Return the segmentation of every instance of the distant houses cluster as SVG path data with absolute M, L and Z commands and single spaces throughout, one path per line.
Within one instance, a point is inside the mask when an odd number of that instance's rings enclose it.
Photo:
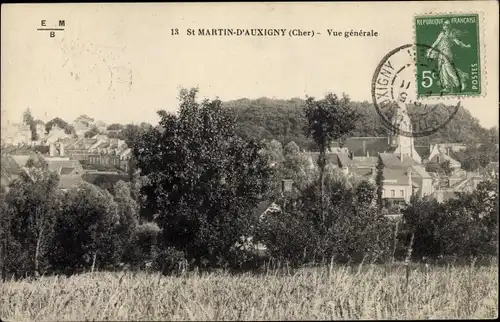
M 415 146 L 413 137 L 404 136 L 394 132 L 386 137 L 353 137 L 348 139 L 341 148 L 338 143 L 334 143 L 329 150 L 327 156 L 328 161 L 342 170 L 345 175 L 353 175 L 374 182 L 376 175 L 376 167 L 380 162 L 383 166 L 383 198 L 398 204 L 407 203 L 414 194 L 421 197 L 430 196 L 442 202 L 455 196 L 455 192 L 474 190 L 484 177 L 490 175 L 498 175 L 498 167 L 493 165 L 484 173 L 468 173 L 461 169 L 461 163 L 452 157 L 452 153 L 465 149 L 466 145 L 450 143 L 436 144 L 428 146 Z M 394 119 L 400 123 L 393 123 L 393 128 L 399 128 L 402 132 L 411 133 L 411 124 L 407 112 L 403 109 L 398 109 Z M 444 176 L 433 170 L 437 168 L 445 162 L 449 162 L 452 173 Z M 319 153 L 311 152 L 304 152 L 311 168 L 316 166 Z
M 58 173 L 60 177 L 60 189 L 68 189 L 81 183 L 86 173 L 113 173 L 120 174 L 128 171 L 132 152 L 123 139 L 110 138 L 106 135 L 96 135 L 91 138 L 85 138 L 84 135 L 92 125 L 84 125 L 74 122 L 75 134 L 67 134 L 65 130 L 54 124 L 49 132 L 45 134 L 45 128 L 44 124 L 37 125 L 37 132 L 39 139 L 35 141 L 31 140 L 32 133 L 28 125 L 21 123 L 17 125 L 10 124 L 2 129 L 1 185 L 6 188 L 10 182 L 17 178 L 30 158 L 42 158 L 47 164 L 49 169 Z

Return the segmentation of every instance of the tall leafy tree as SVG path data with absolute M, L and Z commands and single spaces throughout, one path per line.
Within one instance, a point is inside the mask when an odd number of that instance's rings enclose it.
M 108 129 L 106 130 L 119 131 L 123 129 L 123 125 L 118 123 L 114 123 L 110 125 L 106 128 Z
M 9 250 L 9 255 L 16 259 L 10 262 L 14 264 L 12 270 L 29 274 L 37 273 L 48 267 L 46 262 L 50 239 L 52 235 L 55 221 L 60 205 L 60 192 L 57 187 L 59 180 L 58 175 L 42 168 L 33 167 L 22 173 L 20 177 L 12 183 L 4 201 L 8 204 Z
M 285 156 L 290 155 L 292 155 L 300 153 L 300 147 L 293 141 L 291 141 L 285 145 L 283 149 L 283 152 Z
M 56 125 L 60 128 L 64 130 L 66 134 L 70 134 L 74 133 L 74 129 L 72 125 L 68 124 L 67 122 L 62 119 L 58 117 L 56 117 L 45 124 L 45 128 L 47 133 L 50 132 L 53 126 Z
M 92 126 L 91 129 L 85 132 L 84 135 L 85 138 L 89 138 L 93 137 L 98 134 L 100 134 L 100 133 L 99 129 L 95 126 Z
M 28 108 L 23 114 L 23 122 L 28 125 L 29 125 L 31 133 L 32 134 L 31 137 L 32 140 L 36 140 L 38 139 L 38 135 L 36 130 L 36 126 L 37 122 L 30 112 L 32 111 Z
M 139 222 L 139 204 L 134 200 L 130 182 L 127 183 L 121 180 L 114 185 L 114 199 L 117 205 L 119 219 L 119 223 L 116 227 L 116 231 L 121 244 L 119 248 L 125 249 L 126 245 L 130 242 L 134 232 L 136 229 Z
M 323 100 L 316 101 L 313 97 L 306 99 L 305 113 L 308 125 L 306 133 L 313 139 L 319 151 L 318 165 L 320 173 L 321 204 L 323 205 L 324 193 L 324 177 L 326 162 L 326 154 L 327 150 L 331 145 L 333 141 L 337 141 L 342 146 L 348 136 L 355 130 L 355 125 L 360 115 L 349 106 L 349 98 L 345 95 L 340 99 L 334 94 L 327 94 Z
M 360 182 L 356 188 L 356 197 L 358 202 L 362 205 L 372 205 L 372 204 L 376 197 L 376 187 L 371 183 L 368 181 L 364 180 Z
M 75 122 L 80 122 L 86 125 L 86 126 L 90 126 L 94 124 L 95 120 L 96 119 L 92 118 L 85 114 L 81 114 L 77 119 L 76 117 Z
M 187 256 L 198 264 L 215 264 L 220 260 L 224 261 L 234 248 L 235 243 L 243 236 L 248 236 L 253 221 L 252 212 L 266 191 L 271 170 L 266 159 L 259 152 L 263 146 L 253 141 L 245 142 L 235 134 L 235 126 L 234 119 L 227 109 L 222 108 L 220 100 L 196 102 L 197 89 L 180 91 L 180 108 L 177 116 L 163 111 L 159 111 L 160 120 L 159 127 L 150 128 L 133 147 L 134 154 L 138 167 L 147 179 L 142 190 L 146 197 L 146 204 L 157 216 L 157 222 L 162 231 L 160 243 L 163 248 L 173 247 L 184 252 Z
M 89 183 L 83 183 L 78 187 L 67 192 L 63 200 L 61 210 L 56 220 L 54 237 L 51 244 L 51 254 L 49 258 L 52 266 L 55 270 L 66 273 L 72 273 L 95 267 L 104 267 L 117 264 L 120 259 L 122 252 L 119 236 L 116 232 L 121 220 L 117 204 L 110 193 Z
M 263 140 L 264 149 L 263 150 L 264 153 L 268 154 L 269 159 L 274 163 L 278 163 L 283 161 L 283 149 L 282 144 L 278 141 L 274 139 L 273 140 L 267 141 L 268 140 Z

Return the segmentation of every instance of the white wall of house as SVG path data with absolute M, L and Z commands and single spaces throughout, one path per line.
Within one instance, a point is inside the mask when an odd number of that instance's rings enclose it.
M 432 182 L 432 178 L 424 178 L 421 180 L 420 195 L 421 197 L 428 196 L 426 195 L 430 195 L 434 192 L 434 188 Z
M 410 199 L 412 194 L 412 189 L 410 185 L 405 185 L 396 183 L 392 183 L 389 181 L 384 180 L 383 187 L 383 193 L 382 197 L 388 199 L 404 199 L 408 203 Z

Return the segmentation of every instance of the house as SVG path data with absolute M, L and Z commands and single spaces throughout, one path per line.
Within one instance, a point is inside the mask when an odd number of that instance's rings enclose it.
M 340 149 L 338 142 L 334 142 L 330 148 L 331 152 L 344 153 L 352 153 L 353 156 L 357 157 L 372 156 L 376 157 L 378 153 L 386 151 L 389 147 L 389 138 L 385 137 L 352 137 L 347 139 L 343 146 L 343 150 Z
M 47 134 L 44 139 L 45 144 L 49 145 L 57 142 L 63 139 L 72 137 L 72 135 L 65 132 L 65 129 L 61 128 L 56 124 L 53 124 L 52 128 L 51 129 Z
M 450 149 L 443 145 L 438 144 L 434 145 L 431 145 L 427 164 L 429 171 L 436 171 L 440 166 L 446 162 L 449 162 L 450 167 L 453 171 L 457 170 L 461 168 L 461 163 L 450 156 Z
M 7 149 L 4 149 L 3 153 L 6 153 L 10 155 L 20 167 L 24 167 L 29 159 L 33 156 L 36 155 L 36 151 L 34 150 L 32 146 L 25 144 L 24 145 L 20 145 L 16 147 L 11 147 Z
M 59 142 L 58 144 L 51 144 L 50 147 L 49 156 L 47 156 L 43 159 L 47 162 L 48 170 L 56 172 L 59 176 L 59 188 L 64 191 L 76 187 L 83 182 L 82 175 L 86 173 L 81 164 L 78 160 L 71 159 L 65 155 L 65 146 L 63 142 Z
M 51 144 L 49 150 L 49 156 L 47 156 L 43 159 L 47 162 L 48 169 L 57 173 L 61 176 L 73 175 L 77 175 L 81 176 L 84 172 L 84 170 L 82 166 L 78 160 L 73 160 L 65 155 L 65 148 L 62 142 L 57 145 L 55 144 Z
M 456 192 L 452 189 L 443 189 L 441 190 L 437 190 L 433 192 L 432 197 L 436 199 L 439 203 L 442 203 L 454 198 L 457 196 Z
M 65 143 L 66 149 L 66 154 L 72 159 L 82 161 L 89 161 L 89 155 L 91 154 L 90 149 L 93 145 L 97 143 L 98 140 L 93 138 L 79 138 L 75 142 L 71 142 Z
M 99 147 L 103 147 L 109 145 L 107 137 L 103 138 L 97 135 L 92 138 L 95 140 L 96 140 L 94 144 L 91 146 L 90 146 L 88 151 L 93 154 L 98 153 L 99 153 Z
M 29 125 L 24 122 L 16 123 L 12 123 L 9 121 L 5 121 L 7 122 L 2 122 L 1 133 L 1 143 L 4 145 L 15 145 L 30 144 L 32 137 L 32 133 Z

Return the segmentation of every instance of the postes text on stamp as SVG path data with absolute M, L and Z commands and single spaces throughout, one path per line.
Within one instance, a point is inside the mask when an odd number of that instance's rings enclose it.
M 418 16 L 414 17 L 415 29 L 415 43 L 421 45 L 416 55 L 417 90 L 419 96 L 429 97 L 436 96 L 479 96 L 482 92 L 482 78 L 480 44 L 479 14 L 434 14 L 432 15 Z

